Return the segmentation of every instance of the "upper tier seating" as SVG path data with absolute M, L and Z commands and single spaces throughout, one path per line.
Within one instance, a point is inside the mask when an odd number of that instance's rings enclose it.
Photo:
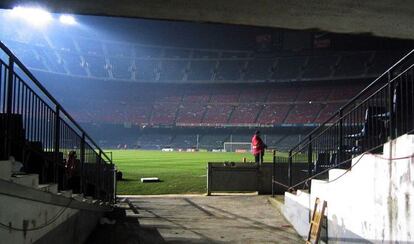
M 289 57 L 285 58 L 279 58 L 278 60 L 272 76 L 273 79 L 296 79 L 298 78 L 300 74 L 306 59 L 306 57 Z

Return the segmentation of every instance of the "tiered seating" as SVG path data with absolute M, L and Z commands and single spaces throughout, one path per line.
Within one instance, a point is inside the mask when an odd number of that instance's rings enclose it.
M 170 60 L 168 61 L 162 61 L 161 63 L 161 67 L 160 80 L 168 81 L 169 80 L 182 80 L 188 63 L 187 61 L 174 61 Z
M 236 80 L 240 79 L 241 74 L 241 70 L 244 65 L 244 61 L 234 60 L 236 61 L 230 60 L 223 60 L 219 62 L 219 66 L 215 77 L 216 80 Z
M 110 43 L 106 43 L 106 50 L 108 55 L 112 57 L 131 57 L 133 53 L 133 48 L 131 45 L 124 43 L 114 43 L 108 42 Z
M 392 66 L 392 64 L 396 62 L 398 58 L 403 56 L 403 54 L 399 53 L 380 52 L 376 52 L 374 57 L 368 64 L 367 75 L 370 75 L 377 76 L 381 74 L 386 71 L 386 70 Z
M 260 111 L 262 107 L 262 105 L 252 104 L 239 104 L 241 105 L 237 106 L 232 114 L 229 122 L 231 123 L 240 124 L 244 124 L 255 123 L 257 116 Z
M 131 70 L 132 60 L 131 58 L 119 57 L 112 57 L 110 63 L 111 61 L 112 70 L 111 68 L 112 72 L 114 78 L 125 79 L 131 79 Z
M 249 89 L 242 89 L 240 93 L 240 96 L 239 101 L 243 103 L 259 102 L 263 102 L 266 101 L 267 98 L 269 93 L 269 89 L 268 88 L 256 87 L 252 87 Z
M 154 47 L 150 47 L 136 46 L 135 49 L 135 56 L 139 58 L 157 58 L 161 57 L 162 51 L 162 49 L 160 48 Z
M 209 135 L 203 135 L 200 140 L 199 144 L 200 148 L 205 148 L 210 150 L 213 149 L 222 149 L 223 147 L 224 142 L 228 141 L 228 135 L 224 134 L 213 134 Z
M 254 59 L 250 61 L 249 61 L 245 77 L 244 76 L 245 80 L 266 80 L 270 78 L 270 74 L 273 64 L 274 60 L 272 59 Z
M 170 146 L 171 141 L 172 139 L 172 135 L 166 134 L 156 134 L 150 133 L 152 134 L 144 134 L 138 138 L 138 145 L 139 145 L 144 149 L 159 149 L 165 147 Z
M 71 52 L 75 52 L 76 50 L 75 45 L 72 39 L 73 38 L 68 38 L 62 35 L 51 35 L 48 37 L 51 42 L 51 43 L 56 50 Z
M 268 102 L 290 102 L 295 101 L 297 97 L 300 90 L 295 87 L 286 87 L 282 88 L 270 88 L 270 89 L 267 99 Z
M 302 77 L 303 78 L 311 79 L 314 78 L 322 78 L 331 76 L 332 70 L 332 68 L 336 63 L 338 59 L 338 56 L 318 56 L 314 57 L 310 57 L 308 61 L 308 63 L 303 72 Z
M 291 149 L 294 146 L 301 141 L 304 137 L 304 135 L 299 134 L 295 134 L 293 135 L 289 135 L 285 137 L 279 142 L 277 143 L 276 148 L 279 150 L 283 150 L 283 151 Z
M 283 123 L 283 122 L 286 117 L 288 112 L 291 107 L 291 105 L 283 105 L 265 104 L 263 109 L 260 114 L 256 122 L 260 124 L 279 124 Z
M 65 51 L 63 51 L 59 52 L 65 66 L 72 75 L 86 76 L 86 72 L 83 66 L 82 65 L 82 61 L 78 55 L 73 55 L 72 53 Z
M 184 102 L 193 103 L 205 103 L 209 101 L 210 99 L 210 95 L 208 90 L 204 88 L 192 88 L 190 89 L 186 89 L 183 99 Z
M 171 143 L 171 146 L 175 148 L 195 148 L 197 144 L 197 135 L 191 134 L 179 134 L 181 135 L 176 135 L 173 139 Z
M 218 58 L 219 54 L 219 53 L 215 51 L 199 50 L 194 50 L 193 53 L 192 57 L 195 58 Z
M 319 115 L 314 122 L 317 123 L 322 123 L 329 119 L 332 115 L 338 111 L 342 105 L 345 105 L 342 103 L 328 103 L 330 104 L 326 104 Z
M 185 123 L 196 124 L 201 123 L 205 110 L 205 108 L 203 104 L 180 104 L 178 115 L 176 121 L 178 123 Z
M 357 53 L 355 54 L 349 54 L 343 55 L 337 68 L 334 75 L 336 77 L 350 77 L 361 76 L 365 74 L 366 68 L 366 63 L 371 55 L 371 53 Z
M 188 80 L 211 80 L 212 75 L 216 64 L 216 61 L 202 61 L 198 60 L 196 61 L 192 61 L 191 64 L 191 68 L 188 73 Z
M 211 100 L 209 101 L 216 103 L 237 103 L 239 99 L 239 94 L 240 90 L 232 88 L 224 88 L 215 90 L 211 96 Z
M 232 142 L 251 142 L 252 135 L 248 134 L 232 134 L 231 137 Z
M 285 121 L 285 123 L 290 124 L 302 124 L 313 123 L 316 117 L 319 113 L 321 109 L 321 104 L 299 104 L 294 106 L 287 117 Z
M 37 51 L 40 57 L 42 57 L 43 60 L 45 64 L 52 72 L 61 73 L 65 73 L 65 71 L 63 65 L 63 60 L 59 60 L 57 56 L 53 50 L 46 48 L 37 47 Z
M 234 108 L 230 105 L 219 104 L 221 105 L 207 105 L 207 110 L 204 118 L 203 123 L 210 124 L 224 124 L 228 122 L 229 116 L 233 109 Z
M 84 57 L 87 65 L 91 73 L 91 75 L 98 77 L 104 78 L 108 77 L 107 66 L 105 59 L 103 56 L 99 56 L 85 55 Z
M 154 94 L 148 94 L 155 97 L 153 98 L 155 98 L 157 102 L 163 102 L 176 103 L 180 103 L 182 100 L 183 92 L 185 91 L 181 90 L 183 89 L 171 87 L 173 88 L 169 88 L 166 90 L 158 90 L 154 91 Z M 151 91 L 147 91 L 149 92 L 151 93 Z
M 312 101 L 325 101 L 332 91 L 332 87 L 330 86 L 326 86 L 322 87 L 318 86 L 311 86 L 309 87 L 303 87 L 301 91 L 296 100 L 297 101 L 307 101 L 305 102 Z
M 135 62 L 135 79 L 138 80 L 150 81 L 156 79 L 156 75 L 158 67 L 158 61 L 152 60 L 148 60 L 136 59 Z
M 151 124 L 160 125 L 170 125 L 174 124 L 177 108 L 177 104 L 154 104 L 153 107 L 151 120 Z
M 18 42 L 9 42 L 8 45 L 9 47 L 24 63 L 26 65 L 30 68 L 41 69 L 45 69 L 45 68 L 42 61 L 38 55 L 34 52 L 33 48 L 27 48 L 26 45 Z
M 364 84 L 359 85 L 357 84 L 353 84 L 352 86 L 346 85 L 337 85 L 333 87 L 333 90 L 328 98 L 328 101 L 332 101 L 345 100 L 349 99 L 356 95 L 357 93 L 361 91 L 364 86 Z
M 304 63 L 306 59 L 305 57 L 289 57 L 287 58 L 279 58 L 273 74 L 272 77 L 274 79 L 297 79 L 299 76 L 303 67 Z
M 104 54 L 102 47 L 102 43 L 100 41 L 96 41 L 91 39 L 79 39 L 77 43 L 78 43 L 80 50 L 83 54 L 90 55 L 96 55 L 103 56 Z
M 269 148 L 273 148 L 280 149 L 277 146 L 278 144 L 284 136 L 282 135 L 266 135 L 265 140 L 266 138 L 266 144 L 267 144 Z
M 169 58 L 188 58 L 190 55 L 190 50 L 186 49 L 168 48 L 167 47 L 164 51 L 164 57 Z
M 228 52 L 223 52 L 221 57 L 224 58 L 244 58 L 248 57 L 249 54 L 246 52 L 232 51 L 234 52 L 226 51 Z

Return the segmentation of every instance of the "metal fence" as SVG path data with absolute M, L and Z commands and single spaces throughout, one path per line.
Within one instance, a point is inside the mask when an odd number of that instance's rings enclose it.
M 4 160 L 12 156 L 23 163 L 25 171 L 39 174 L 39 182 L 44 183 L 58 183 L 59 189 L 68 189 L 68 179 L 65 169 L 66 154 L 74 150 L 78 156 L 78 165 L 80 173 L 79 192 L 106 201 L 113 201 L 115 196 L 115 168 L 112 161 L 78 124 L 62 107 L 57 101 L 41 84 L 34 76 L 4 44 L 0 42 L 1 53 L 0 66 L 0 134 L 2 138 L 0 144 L 0 155 Z
M 326 178 L 329 168 L 350 168 L 353 158 L 365 152 L 381 153 L 384 143 L 404 134 L 414 132 L 414 109 L 413 105 L 414 93 L 413 77 L 414 71 L 414 49 L 375 80 L 365 89 L 343 106 L 324 123 L 310 133 L 289 151 L 289 182 L 291 187 L 296 186 L 299 182 L 292 182 L 292 165 L 299 162 L 308 164 L 307 172 L 309 177 L 315 177 Z

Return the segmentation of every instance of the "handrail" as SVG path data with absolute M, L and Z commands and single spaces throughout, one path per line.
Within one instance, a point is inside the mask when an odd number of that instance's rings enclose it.
M 384 72 L 366 87 L 360 92 L 352 98 L 345 104 L 341 106 L 339 110 L 333 114 L 324 122 L 307 134 L 304 138 L 307 138 L 311 135 L 312 135 L 321 128 L 338 115 L 341 113 L 339 112 L 345 109 L 359 98 L 364 95 L 367 91 L 375 85 L 383 78 L 387 76 L 393 69 L 412 55 L 414 54 L 414 49 L 413 49 L 409 52 L 402 58 Z M 304 139 L 298 143 L 293 146 L 291 150 L 292 150 L 296 148 L 306 140 L 307 139 Z
M 104 152 L 96 143 L 85 131 L 62 106 L 47 90 L 37 79 L 26 67 L 2 41 L 0 41 L 0 48 L 11 58 L 28 77 L 46 96 L 54 105 L 59 107 L 60 112 L 62 112 L 69 120 L 74 126 L 76 126 L 79 131 L 84 134 L 97 149 L 102 152 L 102 153 L 108 160 L 112 165 L 112 161 L 109 158 Z

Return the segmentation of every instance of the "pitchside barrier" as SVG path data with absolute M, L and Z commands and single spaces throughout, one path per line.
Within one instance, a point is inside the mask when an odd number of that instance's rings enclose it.
M 214 192 L 257 192 L 260 194 L 282 194 L 288 189 L 283 185 L 289 185 L 289 180 L 288 175 L 289 166 L 287 158 L 277 157 L 274 150 L 273 157 L 273 162 L 265 162 L 261 164 L 237 162 L 208 162 L 207 183 L 207 195 L 210 195 Z M 292 180 L 295 182 L 303 181 L 307 176 L 308 164 L 296 162 L 290 169 L 292 172 Z M 306 187 L 304 184 L 302 187 Z

